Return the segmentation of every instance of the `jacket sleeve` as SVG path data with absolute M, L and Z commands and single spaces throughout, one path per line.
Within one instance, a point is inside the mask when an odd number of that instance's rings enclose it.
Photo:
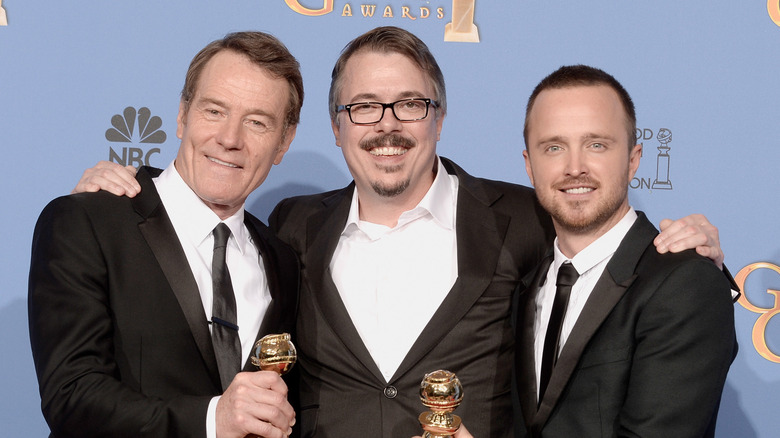
M 712 436 L 721 395 L 727 373 L 736 351 L 733 308 L 729 285 L 722 273 L 708 260 L 696 259 L 677 267 L 663 280 L 647 302 L 638 318 L 636 329 L 636 346 L 626 399 L 618 418 L 617 435 L 623 437 Z
M 109 290 L 108 269 L 113 264 L 130 262 L 126 260 L 107 260 L 87 209 L 77 200 L 84 198 L 70 196 L 54 200 L 42 211 L 34 231 L 28 290 L 28 303 L 30 338 L 42 402 L 42 411 L 54 437 L 186 437 L 205 436 L 205 417 L 210 397 L 183 396 L 169 399 L 148 397 L 122 381 L 116 357 L 122 353 L 122 346 L 114 344 L 116 327 Z

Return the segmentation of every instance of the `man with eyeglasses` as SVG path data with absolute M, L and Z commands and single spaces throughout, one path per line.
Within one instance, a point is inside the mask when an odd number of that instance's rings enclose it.
M 512 435 L 510 381 L 514 344 L 510 321 L 511 296 L 521 277 L 535 267 L 552 241 L 554 232 L 548 215 L 540 208 L 531 188 L 473 177 L 451 161 L 435 154 L 447 107 L 443 74 L 427 46 L 413 34 L 395 27 L 380 27 L 361 35 L 347 45 L 333 68 L 329 104 L 333 132 L 355 182 L 340 190 L 282 200 L 268 220 L 279 237 L 296 249 L 301 259 L 302 281 L 296 342 L 301 376 L 299 423 L 303 437 L 406 437 L 420 433 L 417 417 L 424 408 L 419 399 L 420 382 L 425 373 L 444 368 L 455 372 L 464 384 L 466 396 L 457 411 L 477 437 L 507 437 Z M 696 246 L 722 262 L 716 234 L 707 235 L 687 225 L 695 220 L 689 216 L 668 227 L 664 244 L 676 250 Z M 103 164 L 109 171 L 86 173 L 76 190 L 93 189 L 99 185 L 118 194 L 137 192 L 135 188 L 110 172 L 119 165 Z M 694 219 L 713 229 L 700 215 Z

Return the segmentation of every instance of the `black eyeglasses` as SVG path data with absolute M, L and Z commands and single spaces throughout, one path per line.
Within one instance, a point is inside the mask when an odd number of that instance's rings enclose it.
M 390 103 L 372 102 L 361 102 L 335 106 L 337 112 L 346 110 L 352 123 L 360 125 L 373 125 L 381 121 L 387 108 L 391 108 L 394 116 L 401 122 L 410 122 L 425 119 L 428 114 L 429 106 L 438 107 L 438 102 L 428 98 L 407 98 Z

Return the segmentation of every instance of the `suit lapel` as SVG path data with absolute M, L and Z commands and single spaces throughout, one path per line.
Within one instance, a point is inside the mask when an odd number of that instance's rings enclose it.
M 641 212 L 637 212 L 638 218 L 626 235 L 594 287 L 563 348 L 552 374 L 547 391 L 532 425 L 539 431 L 543 427 L 553 410 L 578 364 L 586 347 L 603 322 L 636 279 L 635 269 L 641 256 L 657 233 L 654 227 Z
M 354 182 L 344 189 L 323 200 L 324 208 L 309 217 L 307 224 L 306 252 L 308 259 L 303 261 L 304 267 L 308 271 L 310 290 L 325 319 L 344 345 L 348 346 L 355 358 L 380 382 L 384 383 L 385 379 L 366 347 L 351 319 L 332 278 L 329 266 L 348 216 L 354 190 Z
M 216 360 L 206 317 L 196 283 L 183 250 L 154 185 L 149 169 L 141 167 L 138 172 L 137 178 L 142 188 L 142 192 L 131 201 L 137 213 L 144 219 L 140 221 L 138 227 L 152 251 L 167 280 L 170 287 L 177 299 L 205 363 L 211 374 L 217 387 L 221 387 Z
M 530 424 L 536 414 L 538 405 L 537 398 L 535 342 L 536 298 L 540 289 L 545 283 L 550 264 L 554 261 L 551 250 L 534 272 L 523 279 L 523 284 L 527 285 L 524 292 L 518 298 L 520 303 L 517 310 L 520 324 L 516 325 L 516 345 L 515 364 L 518 394 L 525 424 Z
M 482 295 L 487 287 L 491 284 L 509 222 L 509 217 L 495 212 L 490 206 L 502 196 L 501 191 L 491 190 L 448 160 L 441 158 L 449 173 L 457 175 L 459 183 L 456 219 L 456 228 L 458 259 L 458 277 L 455 283 L 400 365 L 393 378 L 394 380 L 403 375 L 426 355 L 464 316 Z

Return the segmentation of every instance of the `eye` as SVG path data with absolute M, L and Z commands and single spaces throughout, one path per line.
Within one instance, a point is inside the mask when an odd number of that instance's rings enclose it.
M 593 143 L 591 146 L 591 148 L 598 149 L 603 149 L 607 147 L 602 143 Z
M 420 100 L 410 100 L 403 103 L 405 109 L 414 111 L 418 111 L 424 109 L 425 107 L 425 102 Z
M 352 112 L 361 113 L 367 113 L 372 111 L 376 109 L 377 105 L 370 103 L 355 103 L 357 104 L 352 104 L 351 109 Z
M 551 152 L 556 152 L 561 151 L 564 149 L 559 145 L 555 144 L 553 145 L 549 145 L 546 149 L 546 151 Z

